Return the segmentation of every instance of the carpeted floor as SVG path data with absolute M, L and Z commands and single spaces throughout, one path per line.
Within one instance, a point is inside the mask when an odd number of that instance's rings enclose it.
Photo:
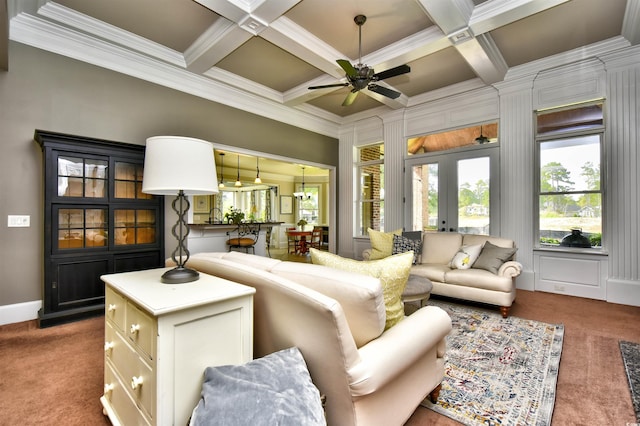
M 110 425 L 109 421 L 103 416 L 99 398 L 103 391 L 103 370 L 104 318 L 97 318 L 40 330 L 31 322 L 0 326 L 0 425 L 93 425 Z M 518 290 L 516 301 L 512 309 L 513 316 L 554 324 L 564 323 L 565 331 L 552 425 L 623 425 L 637 422 L 631 399 L 619 345 L 620 340 L 640 342 L 640 308 L 554 294 Z M 405 426 L 459 426 L 459 422 L 423 407 L 418 407 Z
M 564 327 L 511 316 L 505 319 L 496 311 L 431 300 L 427 304 L 437 306 L 445 310 L 452 319 L 453 330 L 447 337 L 447 351 L 445 355 L 445 376 L 437 405 L 425 399 L 424 406 L 469 426 L 478 426 L 494 424 L 517 425 L 549 425 L 554 407 L 557 378 L 564 332 Z
M 630 389 L 632 401 L 633 403 L 636 416 L 636 420 L 640 423 L 640 344 L 626 341 L 619 341 L 620 348 Z

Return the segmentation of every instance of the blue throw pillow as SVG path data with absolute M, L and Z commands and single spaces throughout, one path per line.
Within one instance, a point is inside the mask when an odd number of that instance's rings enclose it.
M 305 362 L 299 349 L 294 347 L 276 352 L 254 360 L 242 365 L 226 365 L 206 368 L 200 401 L 193 411 L 189 425 L 194 426 L 216 425 L 221 426 L 273 426 L 326 425 L 323 409 L 319 392 L 312 382 Z

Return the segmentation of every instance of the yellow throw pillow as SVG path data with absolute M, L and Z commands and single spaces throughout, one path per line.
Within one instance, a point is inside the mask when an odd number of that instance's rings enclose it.
M 411 251 L 390 256 L 383 259 L 371 261 L 360 261 L 346 258 L 327 252 L 311 248 L 310 251 L 312 263 L 326 266 L 341 270 L 372 276 L 380 280 L 382 287 L 386 314 L 385 331 L 396 324 L 404 318 L 404 309 L 401 297 L 408 279 L 413 259 L 413 252 Z
M 402 235 L 402 229 L 398 229 L 394 231 L 385 233 L 385 232 L 378 231 L 368 228 L 368 233 L 372 249 L 369 260 L 373 260 L 382 259 L 392 255 L 393 247 L 393 235 Z

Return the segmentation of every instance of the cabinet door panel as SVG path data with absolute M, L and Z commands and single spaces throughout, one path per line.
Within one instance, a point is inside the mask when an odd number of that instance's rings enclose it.
M 72 258 L 67 261 L 63 260 L 57 261 L 55 265 L 57 279 L 53 284 L 53 288 L 57 288 L 57 296 L 55 299 L 54 308 L 61 309 L 104 303 L 104 286 L 99 276 L 110 272 L 109 261 L 105 258 L 82 261 L 78 261 L 77 258 Z

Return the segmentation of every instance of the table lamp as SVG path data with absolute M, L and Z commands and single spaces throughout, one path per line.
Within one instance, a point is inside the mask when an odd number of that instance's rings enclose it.
M 189 258 L 189 252 L 185 245 L 185 240 L 189 233 L 189 229 L 185 217 L 191 205 L 185 195 L 206 195 L 218 192 L 213 146 L 210 142 L 192 138 L 176 136 L 156 136 L 147 139 L 146 144 L 142 192 L 157 195 L 178 195 L 171 204 L 178 217 L 176 224 L 172 228 L 172 234 L 178 241 L 178 246 L 172 253 L 171 259 L 178 265 L 162 275 L 162 283 L 175 284 L 191 282 L 199 279 L 199 273 L 194 270 L 184 267 Z

